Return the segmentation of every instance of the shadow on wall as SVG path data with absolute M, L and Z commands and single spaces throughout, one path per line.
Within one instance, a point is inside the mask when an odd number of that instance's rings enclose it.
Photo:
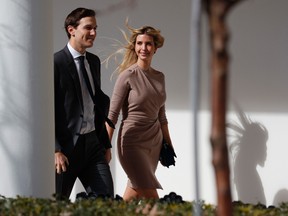
M 257 170 L 257 165 L 264 167 L 267 155 L 267 149 L 268 131 L 261 123 L 253 121 L 242 111 L 237 107 L 236 112 L 238 120 L 227 124 L 228 129 L 233 133 L 228 136 L 233 139 L 229 146 L 232 154 L 233 162 L 233 169 L 232 171 L 234 174 L 233 178 L 239 200 L 245 203 L 250 203 L 254 204 L 261 203 L 266 205 L 266 200 L 263 187 L 262 182 Z
M 273 201 L 273 205 L 276 206 L 281 205 L 281 203 L 288 202 L 288 190 L 284 188 L 280 190 L 276 193 L 276 194 Z

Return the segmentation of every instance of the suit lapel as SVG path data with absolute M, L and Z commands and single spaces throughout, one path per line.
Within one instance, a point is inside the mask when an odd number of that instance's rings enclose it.
M 90 57 L 90 53 L 87 52 L 86 55 L 87 61 L 89 62 L 90 68 L 92 75 L 95 89 L 95 93 L 94 95 L 96 103 L 97 108 L 103 110 L 101 111 L 103 114 L 106 113 L 106 107 L 109 107 L 109 97 L 101 90 L 100 83 L 100 69 L 97 61 L 96 63 L 95 59 L 91 58 Z M 100 64 L 100 61 L 99 63 Z M 107 114 L 108 116 L 108 113 Z
M 100 84 L 98 80 L 99 80 L 97 76 L 99 76 L 100 72 L 98 68 L 97 64 L 94 63 L 90 57 L 89 53 L 87 51 L 86 56 L 86 58 L 89 64 L 91 72 L 93 78 L 93 82 L 94 84 L 95 90 L 99 88 L 100 88 Z
M 83 106 L 83 100 L 82 95 L 80 82 L 79 77 L 75 63 L 73 58 L 67 47 L 67 45 L 64 49 L 65 55 L 66 53 L 67 61 L 67 65 L 69 73 L 71 76 L 73 80 L 76 91 L 77 97 L 81 105 L 82 109 L 84 109 Z

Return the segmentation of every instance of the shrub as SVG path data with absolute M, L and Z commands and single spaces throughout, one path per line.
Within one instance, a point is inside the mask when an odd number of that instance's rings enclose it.
M 48 199 L 25 197 L 7 198 L 1 195 L 0 202 L 0 216 L 57 216 L 95 216 L 93 215 L 102 216 L 132 216 L 136 215 L 165 216 L 188 216 L 193 215 L 193 207 L 200 207 L 202 216 L 212 216 L 216 215 L 216 206 L 208 204 L 203 201 L 195 202 L 186 202 L 181 199 L 174 199 L 168 198 L 171 193 L 169 195 L 158 200 L 134 200 L 130 202 L 126 202 L 121 199 L 101 198 L 101 197 L 93 199 L 79 199 L 74 202 L 70 202 L 69 200 L 65 200 L 59 201 L 54 198 Z M 288 203 L 282 203 L 279 207 L 271 206 L 267 207 L 261 204 L 254 205 L 250 204 L 246 204 L 239 201 L 232 203 L 233 207 L 233 215 L 238 216 L 273 216 L 288 215 Z

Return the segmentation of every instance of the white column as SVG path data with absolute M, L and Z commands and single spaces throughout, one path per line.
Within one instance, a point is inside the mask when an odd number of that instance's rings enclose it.
M 0 194 L 9 197 L 22 196 L 45 197 L 51 197 L 54 192 L 54 128 L 53 71 L 52 8 L 52 1 L 26 0 L 1 0 L 0 15 L 0 171 Z

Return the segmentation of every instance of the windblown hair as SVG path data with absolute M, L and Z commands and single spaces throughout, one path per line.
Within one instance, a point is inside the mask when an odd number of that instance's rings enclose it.
M 64 23 L 64 27 L 67 35 L 70 40 L 71 35 L 68 31 L 67 27 L 69 26 L 73 26 L 75 29 L 79 24 L 79 22 L 82 18 L 87 17 L 95 17 L 96 13 L 95 11 L 91 9 L 81 8 L 77 8 L 71 12 L 66 18 Z
M 151 36 L 153 39 L 154 44 L 156 48 L 160 48 L 163 46 L 164 42 L 164 37 L 160 34 L 160 30 L 158 30 L 150 26 L 144 26 L 140 28 L 136 29 L 131 28 L 127 23 L 127 20 L 126 22 L 126 26 L 131 33 L 130 40 L 127 35 L 123 30 L 122 32 L 128 44 L 124 47 L 126 49 L 122 62 L 118 67 L 117 69 L 119 73 L 123 72 L 124 70 L 133 64 L 137 62 L 137 56 L 135 50 L 135 46 L 136 40 L 138 35 L 142 35 L 145 34 Z

